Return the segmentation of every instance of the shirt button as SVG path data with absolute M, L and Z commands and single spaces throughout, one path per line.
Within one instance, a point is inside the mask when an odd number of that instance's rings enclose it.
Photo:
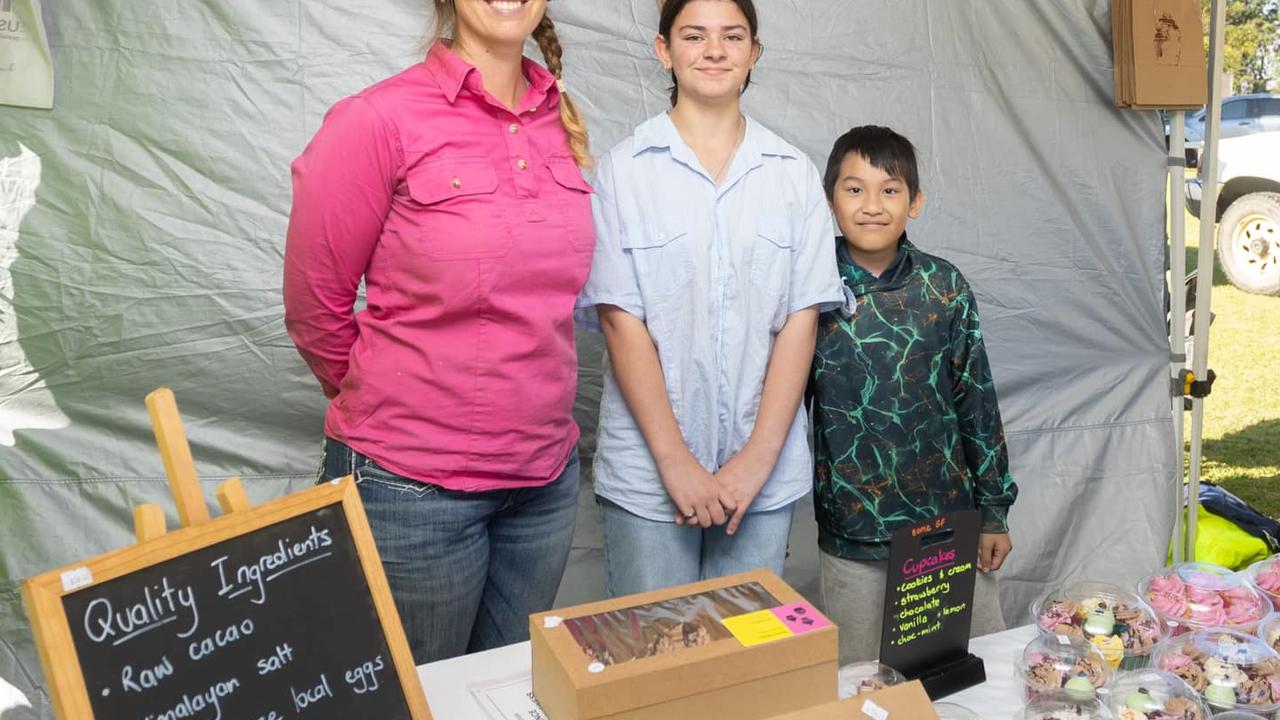
M 516 134 L 520 131 L 519 125 L 514 123 L 510 124 L 508 129 L 511 134 Z
M 454 177 L 451 182 L 453 188 L 458 189 L 462 187 L 462 182 L 460 178 Z
M 660 241 L 665 239 L 665 233 L 660 232 L 655 234 L 655 239 Z
M 528 161 L 521 159 L 517 161 L 517 167 L 522 171 L 527 170 L 528 166 Z

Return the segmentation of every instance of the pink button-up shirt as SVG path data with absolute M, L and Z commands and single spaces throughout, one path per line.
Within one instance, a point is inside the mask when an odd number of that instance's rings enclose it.
M 559 93 L 551 73 L 526 58 L 523 71 L 531 87 L 514 113 L 484 91 L 480 73 L 437 42 L 425 61 L 334 105 L 303 154 L 292 164 L 294 197 L 287 238 L 284 278 L 285 320 L 288 332 L 331 400 L 324 431 L 396 473 L 456 490 L 475 491 L 546 484 L 562 471 L 580 434 L 571 414 L 578 372 L 572 318 L 574 302 L 588 275 L 594 243 L 589 187 L 572 157 L 559 116 Z M 366 284 L 367 308 L 353 311 L 361 278 Z

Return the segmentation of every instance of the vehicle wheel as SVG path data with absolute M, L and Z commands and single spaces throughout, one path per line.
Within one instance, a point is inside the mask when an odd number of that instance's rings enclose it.
M 1233 285 L 1247 292 L 1280 296 L 1280 193 L 1251 193 L 1240 198 L 1231 204 L 1221 218 L 1218 234 L 1218 257 L 1226 276 Z

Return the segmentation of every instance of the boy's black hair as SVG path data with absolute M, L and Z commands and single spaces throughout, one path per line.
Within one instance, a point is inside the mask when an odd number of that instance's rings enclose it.
M 886 127 L 870 125 L 854 127 L 836 140 L 828 160 L 824 178 L 824 189 L 829 200 L 833 200 L 841 166 L 846 156 L 851 153 L 858 154 L 874 167 L 903 182 L 908 186 L 910 199 L 914 200 L 920 190 L 919 177 L 915 149 L 907 138 Z

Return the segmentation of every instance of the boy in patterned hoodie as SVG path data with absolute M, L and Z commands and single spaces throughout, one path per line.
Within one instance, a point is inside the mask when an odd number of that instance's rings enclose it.
M 840 628 L 840 662 L 873 659 L 878 655 L 889 540 L 895 530 L 942 513 L 971 508 L 980 510 L 982 524 L 972 632 L 975 636 L 1003 629 L 995 574 L 1012 548 L 1006 516 L 1016 497 L 995 390 L 980 331 L 975 296 L 960 272 L 945 260 L 920 251 L 906 238 L 906 221 L 918 217 L 924 202 L 912 143 L 888 128 L 862 125 L 835 141 L 823 182 L 842 236 L 835 241 L 839 272 L 846 287 L 846 306 L 821 315 L 810 385 L 814 414 L 815 506 L 819 529 L 823 600 L 828 614 Z

